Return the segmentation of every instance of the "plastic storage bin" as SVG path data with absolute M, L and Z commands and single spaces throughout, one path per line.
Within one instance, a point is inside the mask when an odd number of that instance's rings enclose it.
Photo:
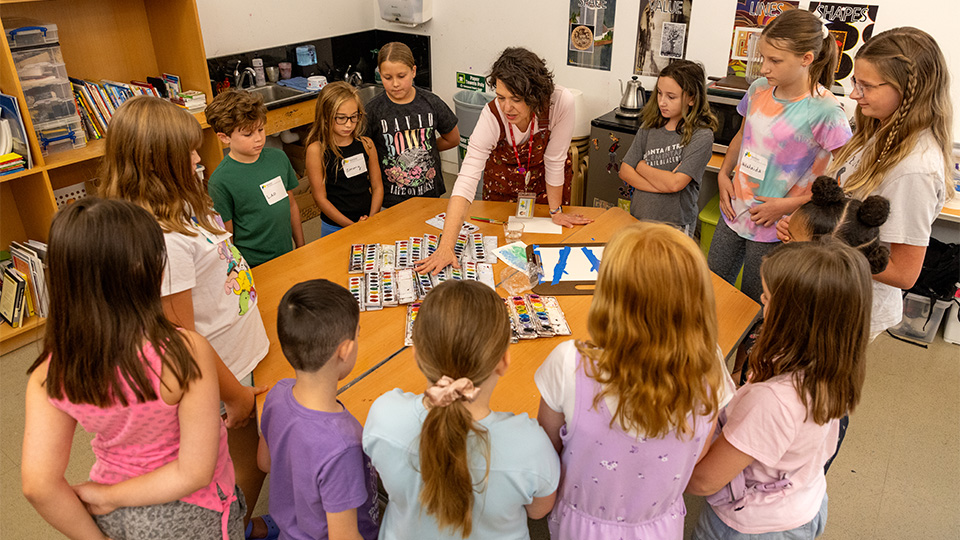
M 47 99 L 73 99 L 71 84 L 67 78 L 52 80 L 22 81 L 22 86 L 28 107 L 32 107 L 35 102 Z
M 86 146 L 86 136 L 79 116 L 74 116 L 66 119 L 34 125 L 36 130 L 43 155 L 79 148 Z
M 55 43 L 59 43 L 57 24 L 43 23 L 27 19 L 17 18 L 12 18 L 3 22 L 7 27 L 5 31 L 10 49 Z
M 893 335 L 913 340 L 931 343 L 935 337 L 945 312 L 950 307 L 951 302 L 938 300 L 931 306 L 931 299 L 923 296 L 907 293 L 903 303 L 903 317 L 901 323 L 889 330 Z
M 943 337 L 945 341 L 955 344 L 960 345 L 960 296 L 956 296 L 950 304 L 951 306 L 945 315 L 945 319 Z
M 700 235 L 700 246 L 705 257 L 708 255 L 713 236 L 717 225 L 721 217 L 721 211 L 719 207 L 719 195 L 715 195 L 705 206 L 699 214 L 699 219 L 701 224 Z M 736 288 L 740 289 L 742 280 L 742 268 L 735 283 Z
M 73 98 L 66 99 L 56 98 L 52 98 L 33 102 L 35 103 L 29 108 L 30 114 L 35 124 L 40 123 L 52 122 L 74 116 L 78 113 L 75 102 Z
M 11 51 L 14 63 L 18 72 L 37 64 L 63 64 L 64 62 L 59 44 L 55 44 Z

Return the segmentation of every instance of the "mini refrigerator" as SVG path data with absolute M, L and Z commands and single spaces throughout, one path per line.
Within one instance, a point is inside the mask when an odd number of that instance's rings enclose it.
M 591 129 L 589 143 L 589 165 L 588 174 L 585 180 L 583 205 L 606 208 L 618 206 L 629 212 L 631 192 L 633 188 L 619 179 L 619 169 L 621 162 L 631 145 L 640 126 L 639 119 L 618 117 L 613 110 L 591 121 Z

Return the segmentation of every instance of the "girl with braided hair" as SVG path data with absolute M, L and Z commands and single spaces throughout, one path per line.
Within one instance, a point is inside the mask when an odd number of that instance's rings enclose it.
M 924 31 L 909 26 L 889 30 L 874 36 L 857 52 L 854 69 L 854 89 L 850 96 L 858 102 L 855 117 L 857 132 L 837 154 L 833 167 L 841 186 L 854 198 L 863 199 L 871 195 L 881 195 L 890 201 L 889 219 L 880 227 L 880 239 L 890 250 L 889 262 L 885 270 L 873 276 L 873 310 L 870 330 L 872 337 L 897 324 L 902 316 L 901 290 L 912 287 L 920 273 L 933 222 L 942 208 L 946 196 L 953 191 L 950 185 L 952 107 L 949 86 L 950 79 L 944 55 L 935 40 Z M 785 225 L 779 225 L 781 239 L 787 235 Z

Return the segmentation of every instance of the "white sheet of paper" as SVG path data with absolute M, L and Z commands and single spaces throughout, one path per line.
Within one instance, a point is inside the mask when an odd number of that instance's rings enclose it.
M 523 233 L 554 234 L 562 234 L 563 227 L 554 223 L 551 218 L 545 217 L 525 217 L 509 216 L 509 222 L 521 222 L 524 226 Z
M 597 279 L 598 271 L 593 268 L 593 264 L 583 251 L 589 250 L 597 260 L 602 260 L 602 256 L 605 246 L 570 246 L 570 250 L 558 281 L 592 281 Z M 540 260 L 543 271 L 541 282 L 551 283 L 555 276 L 563 247 L 540 247 L 536 250 L 540 255 Z

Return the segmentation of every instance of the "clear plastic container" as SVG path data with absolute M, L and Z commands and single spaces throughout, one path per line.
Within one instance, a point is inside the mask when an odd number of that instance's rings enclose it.
M 62 64 L 64 62 L 59 44 L 38 47 L 12 51 L 12 57 L 17 70 L 36 64 Z
M 923 296 L 908 293 L 903 302 L 903 317 L 900 323 L 889 330 L 892 334 L 913 340 L 931 343 L 936 335 L 946 310 L 950 307 L 950 302 L 938 300 L 932 305 L 931 299 Z
M 59 42 L 57 24 L 44 23 L 33 20 L 21 18 L 12 18 L 4 21 L 5 31 L 10 49 L 55 43 Z
M 47 155 L 86 146 L 86 136 L 83 129 L 81 120 L 79 116 L 75 115 L 66 119 L 38 124 L 35 127 L 43 155 Z
M 49 84 L 53 82 L 69 82 L 66 69 L 65 64 L 61 63 L 38 63 L 23 67 L 22 69 L 18 67 L 18 75 L 21 81 L 22 86 L 27 87 L 33 87 L 39 85 Z
M 32 107 L 34 103 L 49 99 L 71 99 L 73 95 L 72 93 L 71 84 L 68 79 L 52 79 L 48 81 L 29 81 L 23 82 L 22 86 L 28 107 Z
M 30 114 L 35 124 L 50 122 L 61 120 L 77 115 L 75 100 L 72 97 L 67 99 L 57 98 L 53 98 L 36 101 L 29 108 Z

